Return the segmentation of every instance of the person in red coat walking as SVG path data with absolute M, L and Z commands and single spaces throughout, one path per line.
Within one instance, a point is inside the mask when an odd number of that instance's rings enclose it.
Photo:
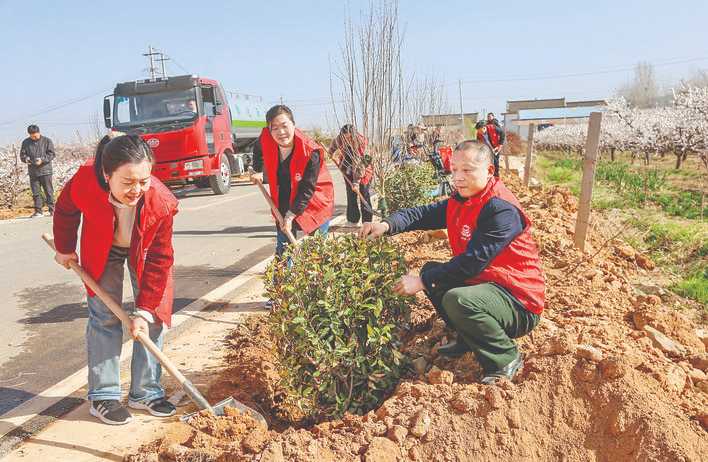
M 341 160 L 339 164 L 339 168 L 346 180 L 347 202 L 347 210 L 346 214 L 349 226 L 358 226 L 360 218 L 364 223 L 372 221 L 373 214 L 370 206 L 371 202 L 369 185 L 373 176 L 373 168 L 366 163 L 366 157 L 367 140 L 363 135 L 358 133 L 352 124 L 345 124 L 340 130 L 339 134 L 332 142 L 328 151 L 332 156 L 339 150 L 341 154 Z M 366 204 L 360 202 L 357 192 L 361 195 Z
M 420 275 L 409 274 L 403 277 L 392 290 L 402 295 L 413 295 L 424 290 L 441 317 L 457 334 L 457 339 L 437 349 L 440 354 L 453 357 L 472 350 L 483 369 L 482 383 L 490 384 L 501 378 L 512 379 L 523 365 L 522 355 L 513 339 L 527 334 L 538 325 L 545 302 L 545 283 L 538 249 L 531 235 L 531 222 L 516 198 L 494 174 L 493 153 L 489 145 L 470 140 L 459 144 L 454 151 L 451 164 L 456 193 L 449 199 L 425 206 L 400 210 L 379 223 L 365 225 L 359 234 L 364 238 L 416 230 L 447 229 L 453 257 L 448 262 L 428 262 L 422 267 Z
M 130 312 L 131 322 L 129 329 L 134 338 L 142 330 L 161 348 L 165 325 L 170 327 L 173 297 L 172 269 L 174 260 L 172 242 L 173 218 L 177 211 L 177 200 L 167 187 L 151 175 L 153 156 L 151 149 L 139 136 L 123 135 L 113 138 L 105 136 L 98 145 L 95 157 L 82 165 L 65 186 L 57 201 L 53 224 L 57 263 L 68 268 L 71 261 L 79 261 L 76 253 L 78 229 L 81 223 L 80 262 L 84 269 L 120 304 L 122 300 L 124 269 L 126 261 L 135 299 L 135 308 Z M 86 333 L 88 356 L 90 413 L 105 423 L 115 425 L 128 423 L 132 418 L 129 411 L 121 404 L 120 371 L 119 359 L 123 340 L 123 329 L 120 321 L 87 286 L 89 316 Z M 161 365 L 139 342 L 134 342 L 131 364 L 131 381 L 128 404 L 130 408 L 146 410 L 154 416 L 165 417 L 176 413 L 175 407 L 165 399 L 165 393 L 160 383 Z
M 290 229 L 294 235 L 299 231 L 309 234 L 316 232 L 327 233 L 334 210 L 334 187 L 332 178 L 326 166 L 324 148 L 296 128 L 292 111 L 285 105 L 275 105 L 266 112 L 267 127 L 263 129 L 259 139 L 262 153 L 264 171 L 269 181 L 270 194 L 275 204 L 285 221 L 285 229 Z M 286 235 L 278 226 L 277 232 L 276 255 L 282 256 L 288 243 Z M 263 173 L 253 173 L 251 181 L 263 180 Z

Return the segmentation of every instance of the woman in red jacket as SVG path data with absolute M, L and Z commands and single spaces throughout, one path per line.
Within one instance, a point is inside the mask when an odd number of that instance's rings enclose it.
M 177 211 L 177 200 L 165 185 L 151 175 L 153 156 L 150 148 L 139 136 L 123 135 L 112 139 L 107 136 L 99 143 L 95 157 L 82 166 L 63 189 L 57 202 L 53 225 L 56 250 L 55 261 L 68 268 L 70 261 L 78 261 L 76 250 L 78 228 L 81 222 L 81 265 L 118 303 L 122 303 L 124 268 L 126 260 L 135 299 L 135 309 L 129 313 L 131 318 L 130 332 L 135 338 L 139 330 L 145 333 L 161 348 L 163 337 L 163 325 L 169 326 L 172 312 L 172 277 L 173 255 L 172 240 L 173 218 Z M 105 423 L 115 425 L 128 423 L 131 419 L 129 411 L 121 405 L 119 361 L 123 337 L 122 323 L 87 286 L 89 316 L 86 333 L 88 356 L 90 413 Z M 175 414 L 175 407 L 164 398 L 164 391 L 160 384 L 161 364 L 138 342 L 134 342 L 131 364 L 131 382 L 128 405 L 132 408 L 146 410 L 155 416 L 165 417 Z
M 325 149 L 296 128 L 292 111 L 285 105 L 276 105 L 268 110 L 266 114 L 267 127 L 263 129 L 259 139 L 262 151 L 264 170 L 269 180 L 270 194 L 285 222 L 285 228 L 292 230 L 294 235 L 299 229 L 308 235 L 316 232 L 327 233 L 334 208 L 334 188 L 332 178 L 325 164 Z M 288 242 L 285 234 L 279 227 L 277 231 L 276 256 L 282 255 Z M 254 173 L 253 182 L 257 178 L 262 181 L 262 173 Z

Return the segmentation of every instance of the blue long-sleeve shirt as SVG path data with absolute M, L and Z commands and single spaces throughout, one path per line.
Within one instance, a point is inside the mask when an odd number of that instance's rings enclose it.
M 477 223 L 470 223 L 474 230 L 465 252 L 452 258 L 447 262 L 432 268 L 420 275 L 427 290 L 435 289 L 438 285 L 451 286 L 463 285 L 465 280 L 475 277 L 485 269 L 493 259 L 523 231 L 524 225 L 520 212 L 514 205 L 498 197 L 492 197 L 483 207 L 478 216 Z M 453 198 L 423 206 L 400 210 L 384 220 L 389 226 L 388 233 L 392 235 L 406 231 L 443 229 L 447 227 L 447 206 L 449 200 L 465 200 L 457 195 Z

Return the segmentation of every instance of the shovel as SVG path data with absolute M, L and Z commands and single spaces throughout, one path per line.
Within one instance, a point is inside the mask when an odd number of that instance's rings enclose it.
M 285 221 L 271 197 L 269 193 L 265 188 L 261 180 L 259 179 L 255 179 L 255 182 L 269 205 L 273 214 L 275 217 L 281 230 L 284 232 L 290 243 L 296 246 L 297 245 L 296 240 L 290 229 L 286 229 L 285 225 Z M 250 174 L 255 172 L 251 169 L 249 169 Z
M 231 407 L 248 414 L 267 428 L 267 422 L 261 414 L 231 397 L 226 398 L 212 407 L 205 398 L 196 388 L 177 368 L 174 364 L 155 344 L 145 333 L 139 332 L 137 338 L 141 343 L 179 383 L 184 391 L 201 410 L 208 410 L 211 414 L 222 417 L 226 406 Z M 90 289 L 95 292 L 101 300 L 120 321 L 126 326 L 130 326 L 130 319 L 128 315 L 122 308 L 80 265 L 72 261 L 70 266 Z M 51 248 L 56 251 L 53 237 L 46 233 L 41 236 Z M 181 420 L 186 420 L 196 413 L 185 415 Z

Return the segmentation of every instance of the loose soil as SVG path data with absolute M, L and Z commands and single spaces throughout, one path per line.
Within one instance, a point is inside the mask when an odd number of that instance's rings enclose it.
M 540 248 L 547 280 L 547 303 L 542 322 L 532 333 L 518 341 L 527 358 L 522 372 L 511 382 L 505 380 L 491 387 L 478 384 L 480 368 L 471 353 L 453 361 L 437 355 L 437 349 L 451 335 L 422 295 L 412 302 L 412 324 L 403 349 L 416 364 L 375 412 L 316 423 L 304 421 L 297 411 L 284 406 L 270 336 L 264 318 L 253 317 L 225 339 L 231 351 L 223 372 L 207 394 L 212 401 L 230 394 L 260 410 L 270 422 L 270 431 L 261 427 L 254 420 L 235 411 L 224 417 L 200 416 L 186 423 L 170 424 L 163 438 L 142 448 L 139 453 L 127 456 L 126 461 L 444 461 L 511 460 L 605 461 L 630 460 L 700 461 L 708 455 L 708 358 L 705 335 L 697 321 L 698 305 L 669 293 L 658 295 L 638 291 L 632 283 L 660 274 L 651 261 L 627 245 L 607 239 L 612 230 L 592 230 L 585 255 L 575 250 L 572 240 L 577 203 L 569 191 L 557 188 L 533 192 L 525 189 L 513 178 L 506 182 L 515 191 L 534 224 L 534 236 Z M 443 232 L 410 234 L 397 237 L 412 268 L 417 269 L 426 261 L 448 259 L 449 251 Z

